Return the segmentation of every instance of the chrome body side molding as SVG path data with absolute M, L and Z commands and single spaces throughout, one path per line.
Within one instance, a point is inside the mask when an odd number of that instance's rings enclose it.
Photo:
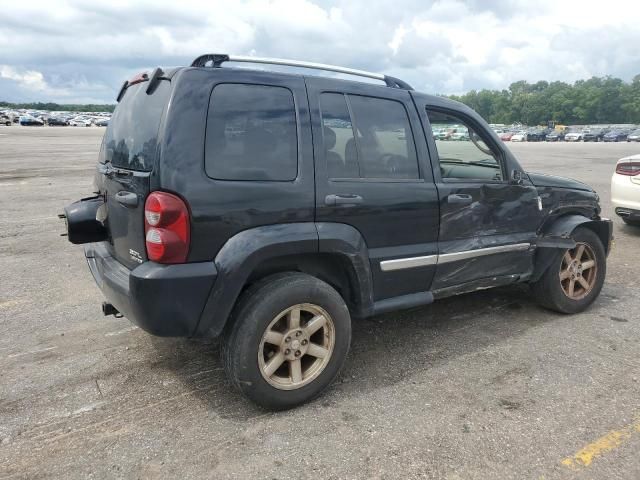
M 493 254 L 515 252 L 528 250 L 532 245 L 529 243 L 519 243 L 517 244 L 505 245 L 471 250 L 444 254 L 403 258 L 399 259 L 380 261 L 380 267 L 382 271 L 391 271 L 440 264 L 449 263 Z
M 392 271 L 411 268 L 419 267 L 423 266 L 434 265 L 438 263 L 438 255 L 430 255 L 428 256 L 412 257 L 390 260 L 381 261 L 380 266 L 382 271 Z

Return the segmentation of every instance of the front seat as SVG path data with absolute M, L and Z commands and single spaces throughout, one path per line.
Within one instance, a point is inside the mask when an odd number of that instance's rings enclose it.
M 355 142 L 356 141 L 352 138 L 347 141 L 345 148 L 345 164 L 344 169 L 346 173 L 345 178 L 359 178 L 360 176 L 358 161 L 358 154 Z
M 337 153 L 331 150 L 336 146 L 336 133 L 330 128 L 324 125 L 323 130 L 325 156 L 329 178 L 345 178 L 345 173 L 344 171 L 345 163 L 342 157 Z

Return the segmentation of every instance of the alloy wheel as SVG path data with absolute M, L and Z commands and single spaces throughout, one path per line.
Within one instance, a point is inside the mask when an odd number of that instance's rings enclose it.
M 576 247 L 565 252 L 560 268 L 559 274 L 559 278 L 564 294 L 572 300 L 581 300 L 589 294 L 595 285 L 597 276 L 597 266 L 596 257 L 594 252 L 590 245 L 581 242 L 576 244 Z
M 305 303 L 291 306 L 277 315 L 270 323 L 261 339 L 258 355 L 258 362 L 262 376 L 273 387 L 284 390 L 292 390 L 300 388 L 308 384 L 318 377 L 328 364 L 334 349 L 335 341 L 335 330 L 332 318 L 325 310 L 315 304 Z

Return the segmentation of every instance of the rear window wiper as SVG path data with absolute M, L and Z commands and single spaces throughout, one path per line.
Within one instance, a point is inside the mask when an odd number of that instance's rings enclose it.
M 160 80 L 166 79 L 170 79 L 164 76 L 164 72 L 159 66 L 152 71 L 151 76 L 145 72 L 137 74 L 132 78 L 124 82 L 120 90 L 116 99 L 119 104 L 128 87 L 143 82 L 149 82 L 146 89 L 146 93 L 150 94 L 154 92 Z

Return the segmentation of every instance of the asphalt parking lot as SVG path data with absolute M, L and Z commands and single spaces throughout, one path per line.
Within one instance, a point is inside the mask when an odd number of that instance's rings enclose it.
M 351 354 L 337 382 L 319 400 L 290 412 L 268 413 L 257 409 L 229 388 L 219 362 L 215 342 L 153 338 L 124 319 L 104 318 L 99 310 L 102 298 L 85 263 L 82 250 L 60 236 L 64 226 L 56 216 L 66 204 L 90 193 L 92 177 L 103 128 L 0 128 L 0 478 L 301 478 L 346 479 L 356 478 L 537 479 L 573 478 L 640 479 L 640 304 L 638 266 L 640 231 L 615 220 L 615 247 L 609 259 L 607 280 L 601 297 L 588 312 L 570 317 L 549 313 L 533 303 L 526 287 L 516 286 L 450 298 L 426 307 L 355 322 Z M 640 151 L 640 144 L 524 143 L 510 146 L 527 169 L 572 177 L 593 185 L 601 196 L 605 216 L 614 217 L 609 200 L 609 180 L 617 158 Z

